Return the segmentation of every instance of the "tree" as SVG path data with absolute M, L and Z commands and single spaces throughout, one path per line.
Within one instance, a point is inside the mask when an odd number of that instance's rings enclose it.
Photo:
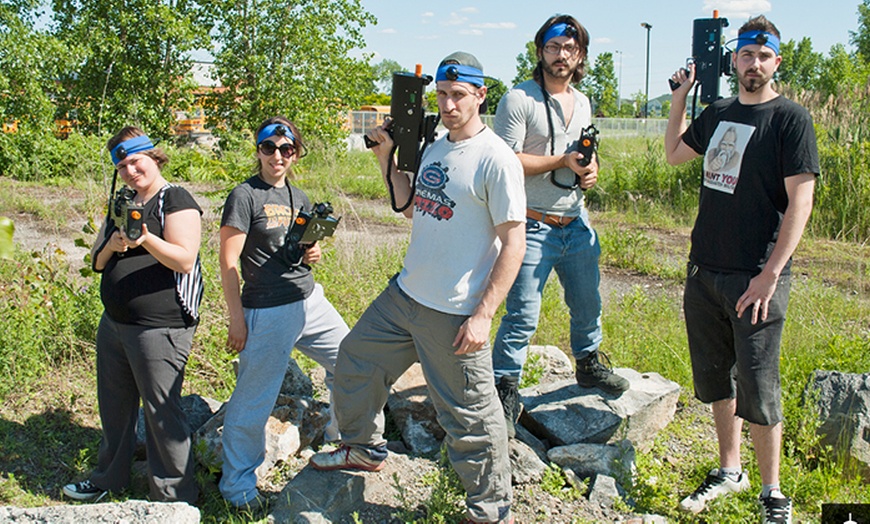
M 525 52 L 517 55 L 517 73 L 513 81 L 513 85 L 517 85 L 525 81 L 533 78 L 533 72 L 538 63 L 538 59 L 535 45 L 533 41 L 526 42 Z
M 486 114 L 494 115 L 501 98 L 507 93 L 508 89 L 504 83 L 497 79 L 487 79 L 486 84 L 488 89 L 486 98 L 488 104 Z
M 0 4 L 0 123 L 17 122 L 20 127 L 43 131 L 54 129 L 55 101 L 58 94 L 57 78 L 61 71 L 68 67 L 70 56 L 60 42 L 44 31 L 35 31 L 33 24 L 35 11 L 39 5 L 38 0 L 24 0 L 20 2 Z
M 810 38 L 804 36 L 799 43 L 795 44 L 794 40 L 789 40 L 782 45 L 780 51 L 782 61 L 777 73 L 779 81 L 796 89 L 813 90 L 817 88 L 821 67 L 824 59 L 822 54 L 813 51 Z
M 858 55 L 864 63 L 870 63 L 870 0 L 864 0 L 858 6 L 858 31 L 849 31 L 850 37 L 850 43 L 856 46 Z
M 847 52 L 843 44 L 835 44 L 830 50 L 828 58 L 824 60 L 821 69 L 822 73 L 819 78 L 818 89 L 824 96 L 835 95 L 850 89 L 857 84 L 863 86 L 867 78 L 863 73 L 866 68 L 856 62 L 855 57 Z
M 340 138 L 348 109 L 358 107 L 364 95 L 371 91 L 375 76 L 367 56 L 361 59 L 351 58 L 352 50 L 365 47 L 361 29 L 376 19 L 362 8 L 360 0 L 310 0 L 301 3 L 284 1 L 250 0 L 203 0 L 209 3 L 218 22 L 215 37 L 220 49 L 215 58 L 216 71 L 226 90 L 214 98 L 218 112 L 215 116 L 232 129 L 254 129 L 267 117 L 281 113 L 294 121 L 304 133 L 332 141 Z
M 618 86 L 614 68 L 613 55 L 609 51 L 598 55 L 592 67 L 588 67 L 587 72 L 579 87 L 590 99 L 592 103 L 594 114 L 604 116 L 614 116 L 617 112 Z
M 394 72 L 407 71 L 397 62 L 390 59 L 383 59 L 382 61 L 372 66 L 374 78 L 375 93 L 385 93 L 389 95 L 392 89 L 392 77 Z
M 67 93 L 59 102 L 62 111 L 74 111 L 80 126 L 85 130 L 99 132 L 106 130 L 114 131 L 125 125 L 136 124 L 157 137 L 168 135 L 175 120 L 174 110 L 190 107 L 194 87 L 190 71 L 190 52 L 196 49 L 210 48 L 209 32 L 211 25 L 201 6 L 194 0 L 52 0 L 56 36 L 81 57 L 80 65 L 59 78 Z

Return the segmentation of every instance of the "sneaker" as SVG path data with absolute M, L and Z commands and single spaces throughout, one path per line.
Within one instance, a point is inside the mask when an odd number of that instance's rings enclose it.
M 611 394 L 620 395 L 630 388 L 630 384 L 628 380 L 614 373 L 611 368 L 604 365 L 598 359 L 599 351 L 593 351 L 590 355 L 578 361 L 575 374 L 578 385 L 585 388 L 591 388 L 596 387 Z M 609 365 L 609 359 L 604 355 L 607 360 Z
M 518 391 L 518 377 L 502 376 L 496 386 L 498 395 L 503 409 L 509 438 L 514 438 L 516 434 L 516 426 L 523 408 Z
M 732 493 L 737 493 L 745 490 L 749 488 L 749 483 L 747 475 L 742 471 L 735 481 L 729 475 L 720 475 L 718 469 L 712 469 L 699 487 L 693 493 L 682 500 L 679 505 L 680 510 L 696 514 L 704 510 L 707 503 L 720 496 Z
M 357 469 L 365 471 L 374 472 L 380 471 L 384 467 L 385 463 L 384 459 L 379 460 L 372 458 L 371 453 L 366 449 L 342 445 L 333 451 L 321 452 L 317 453 L 310 458 L 309 462 L 316 470 L 327 471 L 342 469 Z
M 764 524 L 791 524 L 792 520 L 792 507 L 790 498 L 782 496 L 778 497 L 769 496 L 764 498 L 759 497 L 758 502 L 760 506 Z
M 84 481 L 65 485 L 62 489 L 63 494 L 69 498 L 81 501 L 87 501 L 94 500 L 95 502 L 100 500 L 105 496 L 107 492 L 97 487 L 89 480 L 84 480 Z

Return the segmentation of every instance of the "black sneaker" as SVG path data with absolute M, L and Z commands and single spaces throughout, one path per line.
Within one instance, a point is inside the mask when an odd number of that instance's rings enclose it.
M 514 438 L 516 433 L 516 426 L 523 408 L 518 391 L 519 377 L 502 376 L 496 386 L 498 394 L 504 413 L 509 438 Z
M 763 498 L 759 496 L 759 503 L 764 524 L 791 524 L 792 520 L 792 512 L 791 499 L 783 496 L 777 497 L 768 496 Z
M 107 492 L 97 487 L 89 480 L 86 480 L 81 482 L 68 484 L 62 487 L 62 491 L 64 495 L 72 499 L 80 501 L 89 501 L 91 500 L 98 501 L 104 497 Z
M 604 391 L 618 396 L 630 388 L 630 384 L 628 380 L 614 373 L 611 368 L 604 366 L 598 359 L 599 351 L 594 351 L 584 359 L 577 361 L 577 365 L 575 375 L 578 385 L 585 388 L 590 388 L 597 387 Z

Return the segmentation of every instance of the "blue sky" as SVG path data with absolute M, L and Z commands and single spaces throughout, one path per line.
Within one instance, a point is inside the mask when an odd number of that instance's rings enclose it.
M 650 99 L 668 92 L 667 78 L 684 63 L 691 50 L 692 26 L 695 18 L 711 18 L 715 8 L 731 24 L 725 30 L 727 39 L 735 37 L 737 29 L 751 16 L 763 13 L 778 27 L 785 41 L 811 37 L 814 51 L 827 55 L 832 45 L 841 43 L 850 51 L 849 32 L 857 30 L 857 11 L 860 0 L 633 0 L 564 1 L 534 0 L 443 0 L 432 2 L 408 0 L 362 0 L 363 7 L 378 18 L 378 24 L 364 29 L 368 53 L 373 53 L 375 63 L 385 58 L 392 59 L 413 72 L 415 63 L 421 63 L 425 74 L 433 74 L 441 58 L 454 51 L 463 50 L 475 54 L 483 64 L 486 73 L 510 85 L 516 73 L 516 57 L 546 19 L 557 12 L 574 15 L 590 32 L 591 41 L 589 53 L 591 58 L 602 52 L 614 52 L 614 64 L 624 99 L 644 90 L 647 30 L 640 26 L 644 22 L 651 24 L 649 88 Z

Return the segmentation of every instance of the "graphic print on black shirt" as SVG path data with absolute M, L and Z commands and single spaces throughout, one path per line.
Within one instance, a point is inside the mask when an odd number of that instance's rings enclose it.
M 444 189 L 449 179 L 447 173 L 449 169 L 442 166 L 439 161 L 424 167 L 418 176 L 415 200 L 415 206 L 420 212 L 434 217 L 439 220 L 451 220 L 456 203 L 445 194 Z
M 722 121 L 715 130 L 704 158 L 704 178 L 703 182 L 706 187 L 729 194 L 733 194 L 739 179 L 741 162 L 748 143 L 755 130 L 754 126 L 732 122 Z

